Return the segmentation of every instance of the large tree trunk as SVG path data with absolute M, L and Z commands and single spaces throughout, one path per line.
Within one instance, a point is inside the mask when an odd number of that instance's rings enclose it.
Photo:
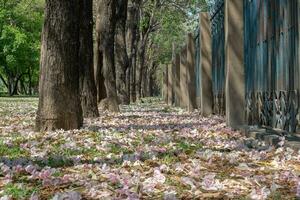
M 94 78 L 93 61 L 93 0 L 85 0 L 80 2 L 80 37 L 79 35 L 80 41 L 79 55 L 80 63 L 80 77 L 79 81 L 81 96 L 80 95 L 81 104 L 83 112 L 83 116 L 88 118 L 97 117 L 99 116 L 99 113 L 97 105 L 97 94 L 95 82 Z
M 127 12 L 128 0 L 116 0 L 116 23 L 115 44 L 116 74 L 116 78 L 117 90 L 119 99 L 122 104 L 129 104 L 129 96 L 126 89 L 126 72 L 129 66 L 129 62 L 127 53 L 126 44 L 126 28 Z
M 76 129 L 80 128 L 83 122 L 82 113 L 80 102 L 79 81 L 79 30 L 79 0 L 46 0 L 45 18 L 42 36 L 41 63 L 39 89 L 39 103 L 36 121 L 36 130 L 41 131 L 60 129 L 68 130 L 69 129 Z
M 107 109 L 110 111 L 116 112 L 119 111 L 118 100 L 116 86 L 115 62 L 114 57 L 114 40 L 115 36 L 116 18 L 116 0 L 100 0 L 98 5 L 100 16 L 100 29 L 99 36 L 102 40 L 99 48 L 103 50 L 103 73 L 105 80 L 104 82 L 105 84 L 107 98 L 105 100 L 105 106 L 101 109 Z
M 102 2 L 99 2 L 97 3 L 96 4 L 97 9 L 96 7 L 97 12 L 96 17 L 96 29 L 95 33 L 96 39 L 95 37 L 94 56 L 94 62 L 95 76 L 95 80 L 97 91 L 97 102 L 99 103 L 104 99 L 106 98 L 106 90 L 104 82 L 103 67 L 103 48 L 101 45 L 102 41 L 103 43 L 102 33 L 101 35 L 102 21 L 101 13 L 102 6 L 97 6 Z
M 131 0 L 131 2 L 128 7 L 127 29 L 127 43 L 129 58 L 129 69 L 127 75 L 127 83 L 128 91 L 130 91 L 130 100 L 131 102 L 135 102 L 136 98 L 136 70 L 137 52 L 139 23 L 139 12 L 141 1 L 142 0 Z

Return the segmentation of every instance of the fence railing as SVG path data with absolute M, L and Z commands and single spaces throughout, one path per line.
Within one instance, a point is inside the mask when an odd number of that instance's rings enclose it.
M 299 124 L 297 120 L 297 116 L 299 111 L 299 65 L 297 65 L 297 57 L 296 53 L 299 46 L 299 42 L 297 43 L 299 35 L 297 24 L 300 23 L 298 16 L 299 11 L 297 5 L 299 1 L 295 0 L 254 0 L 244 2 L 245 46 L 246 91 L 247 115 L 247 122 L 254 125 L 257 124 L 281 129 L 292 132 L 295 132 Z
M 225 115 L 229 125 L 254 125 L 275 128 L 291 132 L 299 132 L 300 117 L 299 111 L 300 99 L 300 41 L 299 37 L 300 25 L 300 0 L 215 0 L 210 6 L 209 19 L 204 17 L 207 22 L 199 22 L 199 26 L 194 35 L 194 45 L 188 40 L 188 48 L 181 51 L 181 65 L 177 64 L 175 68 L 180 72 L 180 82 L 185 81 L 180 86 L 181 95 L 185 94 L 185 91 L 195 90 L 195 96 L 189 94 L 189 100 L 196 99 L 197 107 L 204 111 L 201 105 L 212 106 L 212 114 Z M 186 54 L 191 55 L 195 51 L 194 59 L 186 61 Z M 194 73 L 194 87 L 190 87 L 192 71 Z M 185 63 L 195 62 L 192 70 Z M 210 36 L 203 40 L 203 34 L 209 31 Z M 203 98 L 207 103 L 211 99 L 212 104 L 202 104 Z M 175 99 L 185 99 L 183 96 Z M 191 50 L 191 46 L 195 46 L 194 50 Z
M 225 115 L 225 51 L 224 46 L 225 42 L 224 19 L 224 0 L 220 0 L 210 9 L 212 10 L 210 14 L 211 16 L 211 23 L 212 45 L 212 53 L 213 57 L 212 62 L 213 84 L 213 91 L 214 101 L 213 99 L 214 104 L 213 109 L 215 114 Z

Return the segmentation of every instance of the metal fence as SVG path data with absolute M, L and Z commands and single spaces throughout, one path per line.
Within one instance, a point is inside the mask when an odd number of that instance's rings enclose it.
M 299 65 L 297 52 L 299 47 L 299 33 L 298 29 L 299 23 L 298 5 L 300 0 L 253 0 L 251 1 L 244 1 L 244 33 L 245 43 L 244 43 L 246 86 L 247 120 L 250 125 L 261 125 L 269 127 L 282 129 L 290 132 L 294 132 L 298 129 L 299 123 L 297 116 L 299 112 Z
M 212 53 L 213 57 L 212 62 L 213 87 L 214 105 L 213 109 L 215 114 L 225 115 L 225 51 L 224 46 L 225 42 L 224 19 L 224 0 L 216 0 L 214 4 L 210 6 L 211 24 L 212 25 L 211 29 L 212 33 Z

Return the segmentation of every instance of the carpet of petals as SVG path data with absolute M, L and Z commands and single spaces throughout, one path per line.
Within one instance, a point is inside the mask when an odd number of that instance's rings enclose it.
M 94 119 L 85 119 L 83 128 L 79 130 L 47 132 L 34 132 L 34 123 L 38 100 L 34 98 L 0 98 L 0 199 L 29 199 L 33 200 L 44 199 L 52 199 L 56 200 L 65 199 L 163 199 L 167 200 L 188 199 L 295 199 L 300 196 L 300 182 L 298 177 L 300 172 L 300 153 L 284 147 L 275 148 L 266 146 L 261 142 L 246 138 L 241 133 L 233 131 L 226 127 L 223 118 L 215 116 L 208 118 L 201 117 L 198 112 L 188 113 L 178 108 L 171 108 L 154 98 L 145 99 L 143 103 L 127 106 L 123 106 L 120 113 L 101 113 L 101 117 Z M 253 142 L 257 145 L 248 145 Z M 280 143 L 283 147 L 284 140 Z

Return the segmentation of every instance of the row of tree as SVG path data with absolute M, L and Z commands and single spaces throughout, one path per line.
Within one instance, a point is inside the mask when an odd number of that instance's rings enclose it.
M 39 58 L 40 50 L 40 28 L 42 24 L 43 16 L 44 0 L 0 0 L 0 91 L 6 91 L 9 95 L 24 94 L 30 95 L 37 91 Z
M 189 25 L 185 23 L 193 16 L 193 11 L 198 11 L 193 6 L 199 2 L 179 0 L 129 0 L 84 0 L 46 0 L 43 32 L 42 33 L 41 58 L 39 85 L 39 104 L 36 121 L 36 128 L 41 131 L 59 129 L 76 129 L 82 126 L 83 117 L 99 117 L 98 104 L 103 109 L 115 112 L 119 111 L 119 104 L 127 104 L 139 100 L 143 97 L 152 95 L 157 81 L 157 69 L 160 63 L 170 59 L 172 53 L 169 50 L 173 42 L 183 40 Z

